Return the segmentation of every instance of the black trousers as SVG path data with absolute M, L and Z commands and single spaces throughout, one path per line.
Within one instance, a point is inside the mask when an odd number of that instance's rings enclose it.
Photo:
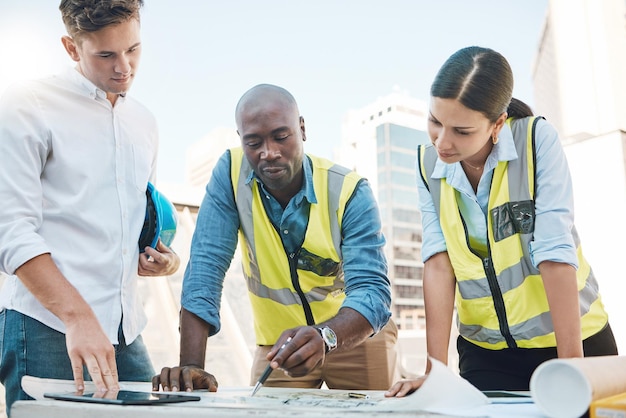
M 457 340 L 457 348 L 459 355 L 459 363 L 460 375 L 481 390 L 529 390 L 529 384 L 532 373 L 541 363 L 550 359 L 557 358 L 557 352 L 556 347 L 527 349 L 521 348 L 510 348 L 499 350 L 491 350 L 480 347 L 459 336 Z M 604 329 L 583 341 L 584 357 L 594 356 L 613 355 L 618 355 L 615 339 L 608 322 Z

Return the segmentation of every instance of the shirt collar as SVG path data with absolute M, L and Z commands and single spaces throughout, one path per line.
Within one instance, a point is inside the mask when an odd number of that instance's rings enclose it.
M 304 181 L 301 189 L 292 199 L 293 203 L 299 206 L 305 197 L 309 203 L 317 203 L 316 195 L 314 190 L 313 181 L 313 170 L 312 163 L 309 157 L 306 154 L 303 163 Z M 263 183 L 252 169 L 246 180 L 246 184 L 248 184 L 254 179 L 259 183 L 264 192 L 267 192 Z
M 517 159 L 518 157 L 514 142 L 512 132 L 509 125 L 506 122 L 500 132 L 498 143 L 494 145 L 487 159 L 484 167 L 484 171 L 489 171 L 496 167 L 499 162 L 504 161 L 511 161 Z M 448 164 L 442 161 L 438 158 L 434 167 L 432 178 L 452 178 L 457 171 L 458 170 L 463 170 L 459 162 Z
M 75 67 L 71 67 L 66 70 L 65 76 L 73 83 L 80 87 L 82 93 L 92 99 L 102 99 L 106 100 L 107 96 L 105 91 L 99 88 L 88 79 L 81 74 Z M 120 94 L 119 98 L 125 99 L 126 94 Z

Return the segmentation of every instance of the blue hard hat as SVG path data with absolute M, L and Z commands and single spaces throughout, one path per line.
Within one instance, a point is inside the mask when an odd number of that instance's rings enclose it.
M 177 225 L 177 213 L 174 205 L 149 182 L 146 191 L 147 203 L 144 224 L 138 241 L 139 251 L 144 252 L 145 247 L 149 246 L 155 249 L 159 238 L 163 244 L 169 247 L 175 237 Z

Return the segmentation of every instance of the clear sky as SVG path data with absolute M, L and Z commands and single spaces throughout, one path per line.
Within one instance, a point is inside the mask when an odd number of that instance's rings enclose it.
M 331 158 L 333 149 L 340 139 L 341 120 L 348 110 L 360 108 L 390 93 L 395 86 L 427 102 L 429 86 L 437 70 L 449 55 L 464 46 L 477 45 L 493 48 L 507 57 L 513 69 L 516 80 L 514 95 L 532 105 L 532 66 L 548 5 L 547 0 L 210 0 L 145 0 L 142 18 L 142 61 L 131 94 L 150 108 L 158 119 L 161 139 L 158 181 L 183 182 L 186 148 L 217 127 L 235 127 L 233 111 L 238 98 L 249 88 L 260 83 L 272 83 L 285 87 L 293 93 L 306 120 L 307 134 L 306 151 Z M 59 0 L 0 0 L 0 93 L 10 83 L 19 79 L 46 75 L 72 64 L 59 41 L 65 33 L 58 10 Z

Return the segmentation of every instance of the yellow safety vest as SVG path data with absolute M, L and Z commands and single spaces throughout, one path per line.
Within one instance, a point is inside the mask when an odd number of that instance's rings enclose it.
M 230 149 L 231 161 L 231 178 L 240 221 L 239 237 L 242 244 L 242 259 L 243 273 L 246 278 L 253 312 L 257 345 L 273 345 L 284 330 L 298 326 L 311 325 L 325 321 L 336 315 L 345 298 L 343 274 L 341 259 L 341 225 L 345 207 L 362 178 L 357 174 L 322 158 L 307 156 L 312 162 L 314 189 L 318 203 L 311 204 L 308 224 L 303 244 L 296 254 L 287 254 L 280 237 L 265 211 L 262 199 L 262 192 L 257 181 L 246 182 L 252 170 L 240 147 Z
M 475 344 L 487 349 L 556 347 L 556 341 L 547 298 L 539 270 L 533 266 L 529 252 L 529 245 L 533 238 L 535 214 L 534 207 L 535 183 L 535 127 L 539 118 L 530 117 L 516 120 L 508 119 L 507 123 L 511 128 L 518 156 L 516 160 L 499 162 L 494 171 L 488 202 L 488 256 L 482 257 L 469 246 L 469 237 L 458 205 L 457 192 L 445 179 L 431 179 L 437 156 L 436 151 L 431 145 L 421 146 L 418 152 L 420 174 L 433 199 L 456 278 L 456 302 L 460 335 Z M 578 235 L 573 226 L 572 235 L 577 248 L 579 267 L 576 274 L 578 286 L 583 339 L 601 331 L 608 321 L 598 290 L 598 286 L 590 266 L 583 256 Z

